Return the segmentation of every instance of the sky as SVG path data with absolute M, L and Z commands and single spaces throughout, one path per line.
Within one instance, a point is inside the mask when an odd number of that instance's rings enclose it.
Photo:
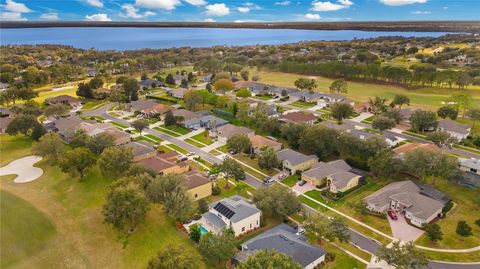
M 386 21 L 411 20 L 480 20 L 480 0 L 307 0 L 299 1 L 289 0 L 144 0 L 0 0 L 0 21 L 7 21 L 172 21 L 223 22 L 266 22 L 299 21 Z

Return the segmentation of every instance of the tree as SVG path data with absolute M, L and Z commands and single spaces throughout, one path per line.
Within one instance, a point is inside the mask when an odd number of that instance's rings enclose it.
M 294 85 L 298 88 L 302 90 L 306 90 L 310 92 L 313 92 L 317 86 L 316 81 L 315 79 L 311 79 L 300 77 L 302 78 L 298 78 L 294 83 Z
M 44 126 L 39 123 L 36 123 L 33 128 L 30 136 L 34 141 L 38 141 L 47 131 Z
M 147 269 L 195 269 L 199 268 L 198 258 L 191 254 L 193 253 L 186 252 L 184 248 L 179 246 L 170 245 L 163 248 L 153 259 L 149 261 Z
M 186 88 L 188 87 L 188 80 L 184 78 L 184 79 L 181 80 L 181 87 Z
M 449 180 L 453 179 L 461 175 L 461 171 L 458 167 L 458 160 L 455 158 L 443 153 L 427 149 L 416 149 L 408 152 L 404 155 L 404 162 L 407 172 L 420 178 L 424 179 L 427 177 L 431 177 L 433 185 L 435 182 L 435 178 L 440 177 Z
M 387 109 L 384 113 L 383 111 L 382 116 L 384 116 L 391 119 L 395 120 L 395 121 L 397 124 L 401 122 L 403 119 L 401 115 L 400 110 L 395 108 L 389 108 L 391 109 Z
M 348 91 L 347 82 L 343 79 L 337 79 L 332 82 L 329 88 L 332 93 L 339 93 L 337 94 L 343 93 L 347 93 Z
M 128 78 L 123 82 L 123 86 L 122 86 L 124 94 L 126 95 L 129 101 L 134 101 L 138 100 L 138 91 L 140 90 L 140 86 L 138 81 L 134 78 Z
M 176 84 L 172 74 L 170 73 L 166 76 L 165 81 L 165 83 L 172 85 L 175 85 Z
M 132 148 L 126 148 L 128 149 L 117 147 L 108 147 L 101 153 L 97 162 L 98 166 L 101 170 L 102 174 L 107 175 L 119 176 L 124 174 L 130 168 L 133 158 Z
M 173 126 L 177 125 L 177 120 L 173 114 L 174 113 L 170 110 L 165 113 L 165 115 L 164 122 L 165 126 Z
M 181 221 L 187 220 L 193 212 L 193 204 L 192 199 L 185 186 L 181 175 L 173 174 L 168 175 L 158 176 L 148 185 L 146 193 L 150 201 L 162 204 L 165 212 L 171 217 Z
M 32 148 L 32 152 L 37 155 L 47 158 L 51 163 L 55 163 L 59 162 L 61 158 L 65 151 L 65 147 L 64 143 L 57 133 L 50 133 L 41 137 L 38 142 L 34 143 Z
M 268 146 L 265 146 L 261 148 L 260 153 L 258 156 L 258 164 L 261 169 L 272 170 L 273 168 L 277 168 L 280 164 L 280 161 L 279 161 L 275 152 L 272 148 Z
M 228 183 L 228 179 L 233 177 L 236 181 L 240 180 L 244 180 L 246 176 L 244 171 L 241 166 L 235 159 L 231 158 L 226 158 L 220 166 L 220 170 L 224 173 Z
M 393 119 L 380 115 L 377 116 L 376 115 L 372 121 L 372 127 L 382 132 L 383 131 L 389 129 L 390 129 L 396 126 L 396 121 Z
M 7 134 L 11 135 L 15 135 L 19 133 L 25 135 L 29 135 L 33 138 L 32 133 L 34 128 L 40 125 L 42 127 L 40 123 L 38 123 L 35 116 L 31 115 L 20 115 L 16 117 L 8 124 L 8 125 L 5 131 Z
M 202 101 L 200 96 L 197 90 L 192 89 L 187 91 L 186 91 L 184 95 L 184 101 L 187 106 L 188 109 L 194 111 L 195 111 L 196 105 L 198 103 Z
M 146 120 L 142 119 L 137 119 L 139 120 L 136 120 L 131 123 L 131 127 L 132 127 L 137 131 L 140 133 L 141 136 L 143 130 L 149 126 L 148 122 Z
M 84 176 L 86 171 L 94 165 L 96 161 L 92 153 L 88 149 L 84 148 L 75 148 L 75 149 L 68 151 L 62 159 L 60 163 L 60 167 L 63 172 L 68 174 L 73 177 L 79 177 L 81 180 Z
M 202 235 L 201 232 L 200 226 L 198 224 L 194 224 L 189 227 L 189 236 L 191 240 L 198 243 L 200 240 Z
M 92 89 L 90 85 L 85 83 L 80 83 L 76 92 L 76 95 L 82 97 L 89 99 L 93 99 L 94 98 L 94 94 Z
M 98 76 L 96 76 L 90 80 L 89 85 L 91 88 L 92 89 L 96 89 L 100 88 L 104 85 L 104 81 L 102 77 Z
M 333 237 L 341 243 L 344 242 L 348 242 L 351 238 L 348 227 L 344 223 L 343 219 L 337 218 L 333 218 L 331 225 L 333 236 Z
M 115 146 L 115 138 L 112 134 L 105 132 L 93 136 L 89 137 L 88 136 L 85 142 L 85 146 L 92 152 L 98 155 L 98 154 L 102 153 L 104 149 Z
M 456 231 L 457 234 L 466 237 L 470 236 L 474 233 L 472 233 L 472 228 L 463 220 L 459 220 L 457 224 Z
M 352 106 L 350 104 L 338 102 L 331 105 L 331 116 L 336 119 L 338 123 L 341 123 L 343 119 L 347 118 L 352 115 L 354 111 Z
M 217 79 L 213 84 L 215 90 L 222 92 L 228 92 L 234 89 L 235 87 L 235 86 L 231 80 L 227 79 Z
M 56 120 L 57 119 L 64 116 L 68 115 L 69 110 L 70 112 L 70 107 L 66 105 L 62 104 L 58 103 L 60 104 L 55 104 L 46 106 L 43 113 L 47 117 L 53 116 Z
M 226 260 L 230 259 L 236 251 L 235 239 L 234 235 L 232 231 L 224 230 L 220 235 L 216 235 L 209 233 L 201 237 L 200 244 L 200 250 L 205 257 L 215 263 L 219 263 Z
M 209 211 L 209 206 L 207 200 L 206 200 L 202 198 L 203 199 L 198 200 L 198 210 L 201 214 L 205 213 Z
M 451 95 L 451 97 L 446 101 L 453 103 L 456 108 L 458 114 L 461 108 L 463 110 L 462 114 L 462 118 L 464 118 L 466 111 L 470 108 L 473 101 L 473 99 L 471 95 L 464 93 L 458 93 Z
M 401 94 L 396 94 L 392 102 L 393 105 L 397 106 L 401 109 L 402 106 L 405 105 L 410 105 L 410 99 L 407 95 Z
M 260 76 L 256 75 L 253 75 L 251 79 L 251 80 L 256 82 L 260 80 Z
M 442 131 L 435 131 L 437 132 L 432 132 L 427 134 L 426 137 L 429 140 L 439 147 L 442 147 L 446 145 L 450 145 L 456 142 L 456 139 L 449 134 L 448 132 Z
M 313 125 L 315 126 L 308 127 L 302 134 L 299 141 L 299 149 L 304 152 L 308 154 L 313 154 L 317 155 L 321 159 L 323 159 L 330 155 L 335 153 L 337 149 L 337 138 L 339 137 L 339 133 L 337 130 L 317 125 Z
M 445 106 L 443 106 L 438 109 L 437 111 L 437 115 L 442 118 L 444 119 L 448 117 L 449 118 L 453 120 L 455 120 L 456 119 L 458 115 L 458 111 L 453 106 L 449 105 Z
M 227 144 L 226 142 L 227 148 L 230 151 L 241 153 L 239 152 L 247 153 L 249 152 L 251 148 L 251 144 L 250 140 L 246 135 L 242 134 L 234 134 L 234 135 L 227 139 Z
M 292 257 L 284 255 L 283 253 L 280 253 L 275 250 L 270 251 L 268 250 L 262 250 L 255 252 L 255 254 L 250 256 L 236 268 L 241 269 L 262 269 L 271 268 L 294 269 L 301 269 L 304 267 L 295 261 L 294 261 Z
M 236 96 L 239 97 L 251 97 L 251 93 L 248 89 L 244 88 L 241 88 L 243 89 L 239 89 L 236 93 Z
M 103 205 L 102 213 L 104 217 L 104 222 L 111 225 L 118 230 L 122 230 L 126 229 L 130 232 L 133 232 L 138 225 L 144 221 L 146 213 L 149 207 L 148 202 L 143 193 L 136 185 L 131 183 L 125 186 L 119 186 L 110 190 L 106 197 L 104 207 Z
M 308 127 L 304 124 L 289 123 L 282 125 L 280 129 L 281 136 L 287 141 L 290 147 L 294 149 L 298 149 L 299 147 L 299 141 L 302 135 L 307 128 Z
M 368 102 L 370 110 L 373 114 L 378 114 L 378 113 L 386 111 L 387 109 L 386 102 L 387 100 L 388 99 L 376 96 L 372 99 L 373 98 L 369 98 Z
M 377 261 L 384 260 L 388 264 L 394 266 L 399 269 L 419 269 L 424 267 L 428 265 L 428 261 L 425 255 L 421 252 L 415 249 L 415 246 L 413 242 L 410 242 L 403 245 L 402 246 L 400 241 L 392 242 L 392 246 L 390 248 L 386 246 L 382 245 L 378 250 L 377 257 Z
M 478 121 L 480 121 L 480 108 L 472 108 L 468 110 L 466 114 L 472 121 L 473 122 L 472 127 L 473 130 L 475 127 L 475 123 Z
M 436 115 L 434 112 L 421 110 L 417 110 L 412 113 L 412 114 L 409 119 L 413 128 L 414 129 L 421 132 L 426 132 L 424 131 L 431 130 L 436 129 L 436 128 L 438 124 L 437 120 Z
M 320 240 L 325 240 L 325 239 L 333 241 L 334 239 L 331 223 L 331 221 L 324 216 L 316 213 L 314 213 L 307 217 L 303 224 L 304 227 L 309 237 L 314 238 Z
M 441 230 L 439 225 L 435 223 L 436 224 L 427 224 L 425 227 L 425 234 L 428 239 L 433 242 L 440 241 L 443 239 L 443 234 Z
M 377 177 L 382 178 L 394 178 L 398 176 L 402 172 L 403 168 L 403 162 L 401 158 L 399 158 L 391 151 L 385 150 L 387 151 L 383 151 L 368 159 L 368 165 L 372 173 Z
M 248 81 L 249 77 L 249 72 L 250 71 L 244 70 L 240 72 L 240 75 L 244 81 Z
M 298 199 L 292 191 L 286 189 L 279 185 L 274 185 L 267 188 L 261 188 L 256 191 L 253 197 L 253 202 L 265 215 L 284 219 L 285 220 L 288 216 L 296 213 L 300 211 L 302 207 Z

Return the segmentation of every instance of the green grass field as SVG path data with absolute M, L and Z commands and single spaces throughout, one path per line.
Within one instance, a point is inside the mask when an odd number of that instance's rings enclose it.
M 284 180 L 280 181 L 288 186 L 292 187 L 299 181 L 300 177 L 297 175 L 293 175 L 289 176 L 283 179 Z
M 196 147 L 201 148 L 205 146 L 205 145 L 202 144 L 198 142 L 197 141 L 190 138 L 186 139 L 184 141 Z
M 277 174 L 278 173 L 277 171 L 273 169 L 271 170 L 261 169 L 259 166 L 256 158 L 252 159 L 248 156 L 250 155 L 240 154 L 238 154 L 234 156 L 234 158 L 246 164 L 263 173 L 269 176 L 273 176 Z
M 56 232 L 55 227 L 47 217 L 41 212 L 24 200 L 6 191 L 1 190 L 0 193 L 0 239 L 1 252 L 0 259 L 2 268 L 10 267 L 22 260 L 34 255 L 43 249 Z
M 210 145 L 214 143 L 208 136 L 208 131 L 206 131 L 191 137 L 191 139 L 198 141 L 206 145 Z
M 411 100 L 411 106 L 426 109 L 435 110 L 442 105 L 442 102 L 453 93 L 457 92 L 468 93 L 474 97 L 474 101 L 473 105 L 480 105 L 480 86 L 469 86 L 469 88 L 461 91 L 448 89 L 440 89 L 426 88 L 414 90 L 409 90 L 395 86 L 353 82 L 348 81 L 348 92 L 346 96 L 357 102 L 366 102 L 371 97 L 378 96 L 385 97 L 391 101 L 395 94 L 405 94 L 409 96 Z M 252 74 L 260 75 L 260 82 L 283 86 L 293 87 L 295 80 L 303 75 L 289 73 L 260 71 L 251 71 Z M 317 90 L 323 92 L 329 92 L 329 86 L 333 80 L 326 78 L 317 76 L 316 79 L 318 85 Z

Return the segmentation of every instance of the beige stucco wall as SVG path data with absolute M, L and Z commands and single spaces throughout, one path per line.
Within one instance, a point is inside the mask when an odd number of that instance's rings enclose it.
M 339 189 L 335 186 L 331 185 L 330 191 L 333 193 L 340 192 L 345 192 L 357 186 L 360 178 L 360 176 L 358 176 L 353 178 L 352 178 L 345 187 Z
M 188 190 L 188 193 L 191 195 L 192 199 L 197 200 L 210 196 L 212 194 L 212 190 L 211 183 L 207 183 L 205 184 Z
M 290 162 L 286 161 L 283 161 L 283 166 L 290 169 L 292 173 L 294 173 L 299 170 L 300 171 L 305 171 L 309 169 L 318 162 L 316 159 L 312 159 L 312 160 L 307 161 L 294 166 L 291 165 Z
M 235 233 L 235 237 L 240 235 L 256 228 L 260 227 L 260 218 L 261 214 L 259 211 L 258 213 L 251 216 L 242 220 L 242 221 L 235 223 L 232 224 L 232 227 Z M 244 231 L 242 231 L 242 228 L 244 228 Z

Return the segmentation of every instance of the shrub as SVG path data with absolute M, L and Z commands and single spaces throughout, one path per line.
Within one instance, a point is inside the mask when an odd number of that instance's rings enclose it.
M 218 185 L 214 184 L 212 187 L 212 195 L 220 195 L 221 193 L 221 189 Z

